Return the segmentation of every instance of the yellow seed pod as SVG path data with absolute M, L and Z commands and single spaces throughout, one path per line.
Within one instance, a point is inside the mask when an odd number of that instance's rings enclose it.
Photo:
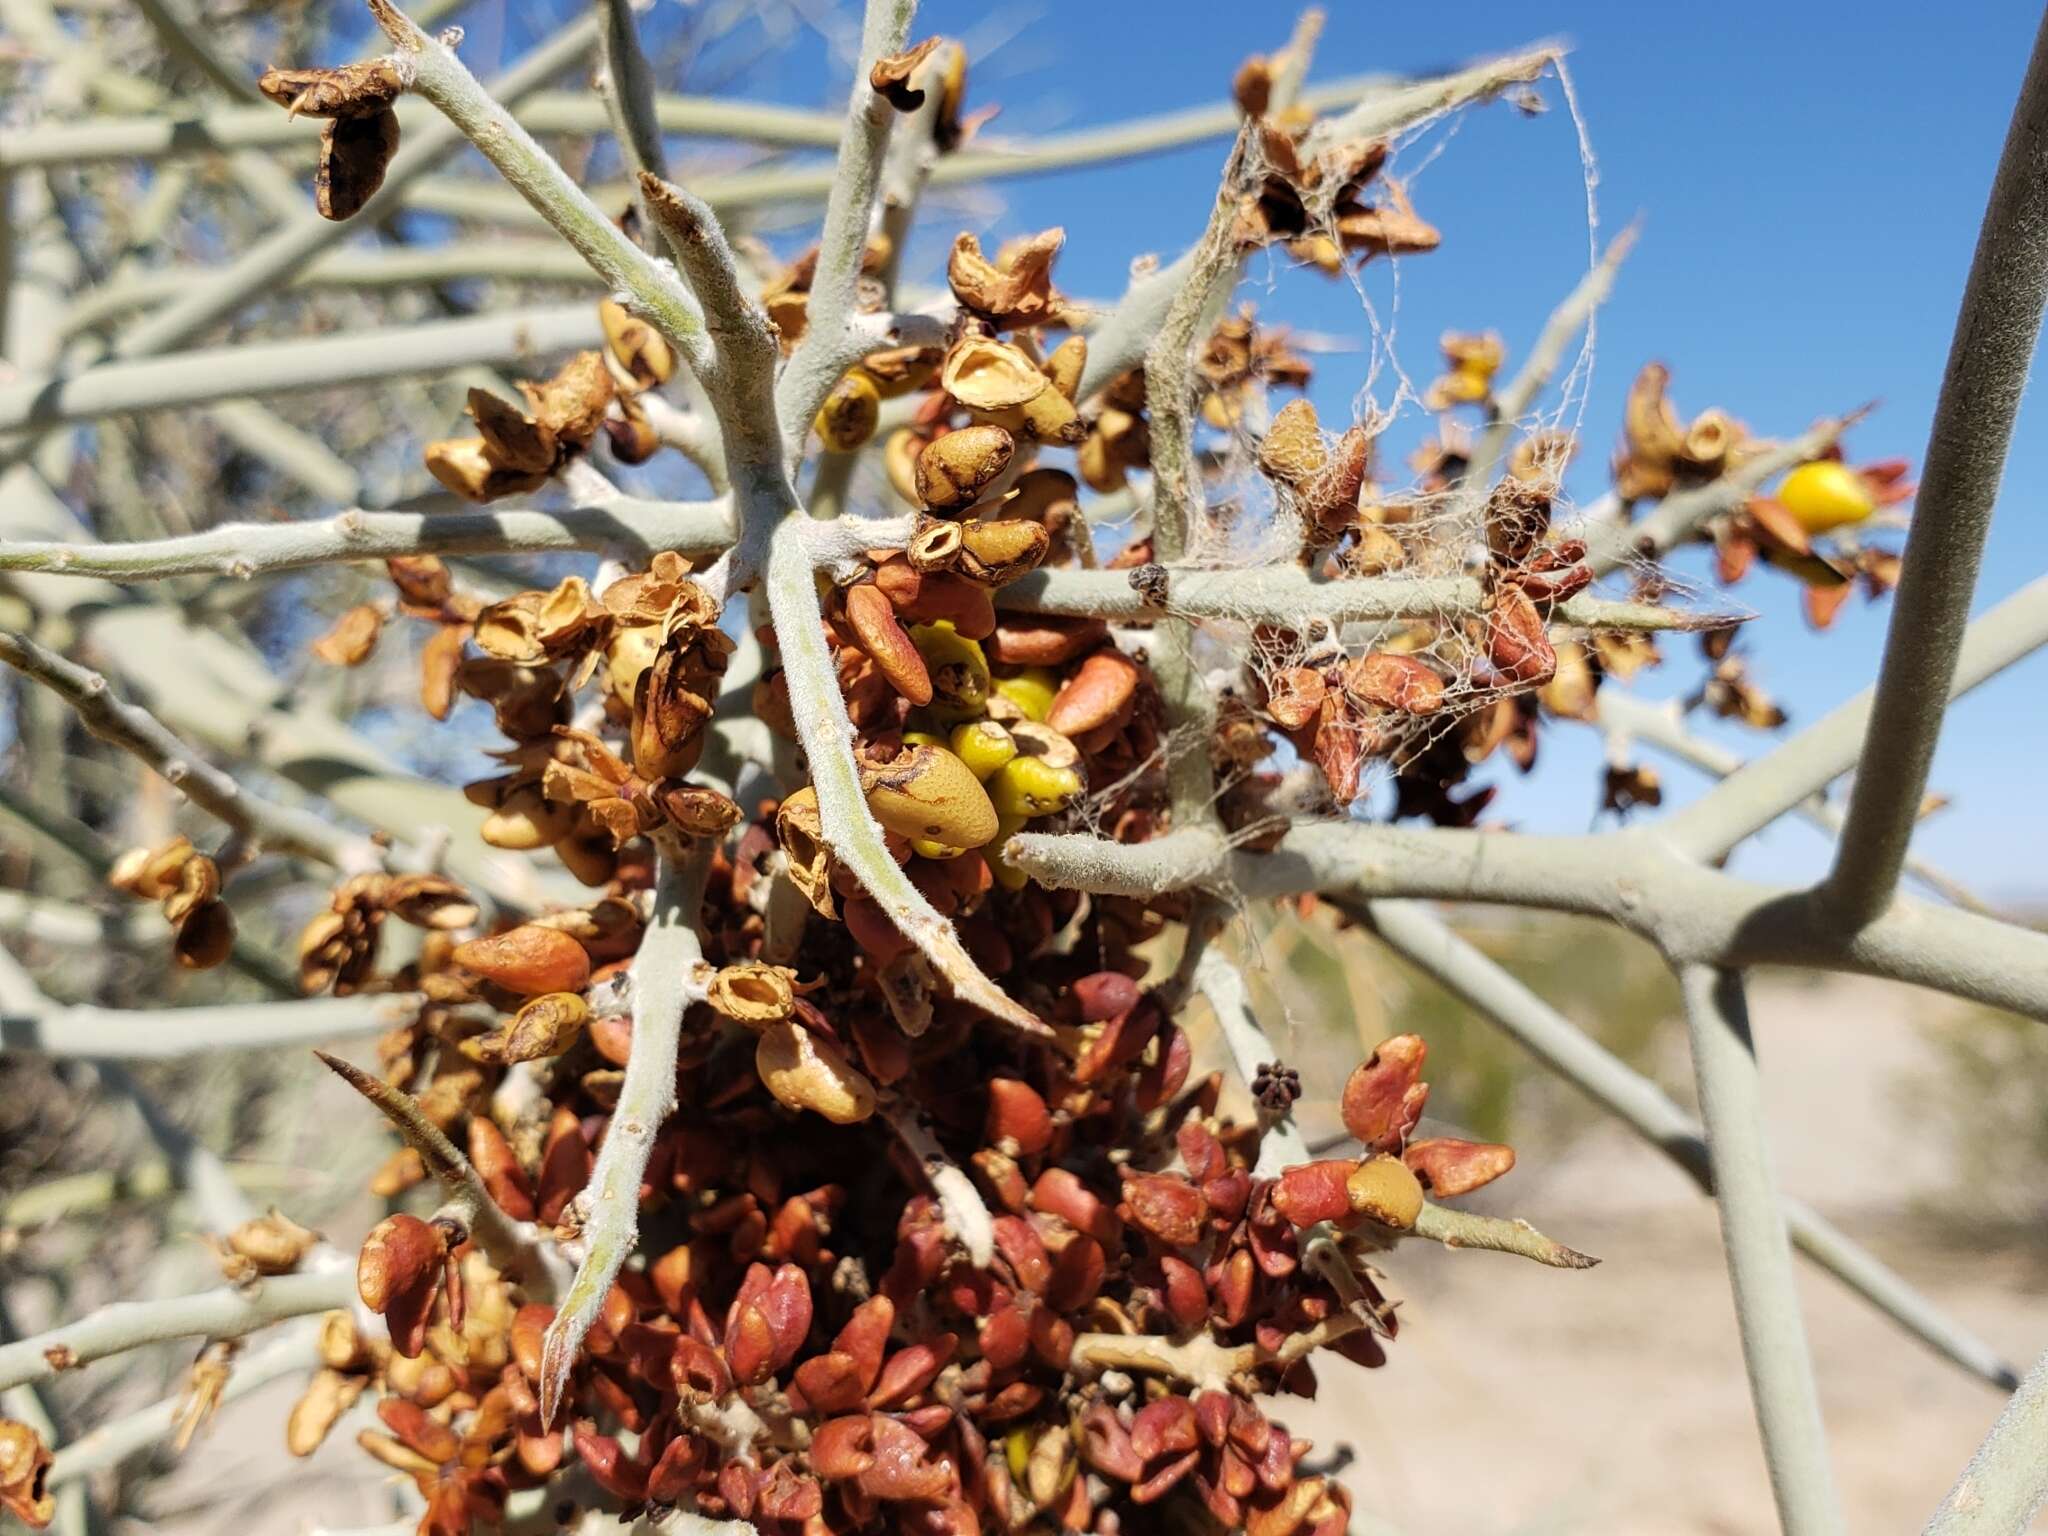
M 872 1083 L 848 1061 L 836 1045 L 818 1037 L 786 1018 L 766 1025 L 756 1044 L 756 1067 L 762 1083 L 777 1100 L 792 1109 L 812 1111 L 837 1124 L 853 1124 L 874 1114 L 877 1098 Z
M 909 427 L 901 427 L 891 433 L 885 442 L 883 457 L 885 469 L 892 488 L 903 501 L 914 506 L 922 505 L 917 483 L 916 466 L 923 443 Z
M 949 744 L 952 751 L 964 762 L 980 781 L 985 783 L 1019 753 L 1017 745 L 1007 728 L 993 720 L 984 719 L 960 723 L 952 732 Z
M 948 741 L 942 734 L 922 729 L 910 729 L 901 733 L 903 744 L 910 747 L 923 746 L 948 748 Z
M 1380 1154 L 1363 1160 L 1346 1180 L 1346 1195 L 1353 1213 L 1401 1231 L 1412 1228 L 1424 1204 L 1423 1190 L 1417 1176 L 1397 1157 Z
M 1823 533 L 1865 521 L 1876 509 L 1876 502 L 1863 478 L 1847 466 L 1834 460 L 1819 460 L 1802 465 L 1789 472 L 1775 496 L 1808 533 Z
M 881 396 L 873 380 L 857 366 L 835 385 L 818 412 L 815 423 L 820 438 L 831 452 L 850 452 L 864 445 L 873 435 L 879 423 Z
M 919 746 L 907 749 L 889 763 L 863 765 L 861 777 L 868 806 L 882 827 L 908 839 L 922 839 L 958 849 L 979 848 L 997 833 L 997 815 L 981 783 L 955 754 L 941 747 Z
M 1024 1480 L 1028 1466 L 1033 1443 L 1030 1431 L 1020 1428 L 1012 1431 L 1005 1437 L 1004 1450 L 1006 1462 L 1014 1482 L 1021 1484 Z
M 1060 686 L 1059 676 L 1049 668 L 1033 667 L 1007 677 L 997 678 L 993 684 L 994 691 L 1014 705 L 1027 720 L 1040 723 L 1046 719 Z
M 1027 872 L 1003 859 L 1001 851 L 1010 838 L 1026 826 L 1028 818 L 1018 815 L 1007 815 L 998 810 L 998 828 L 996 837 L 980 851 L 995 883 L 1003 889 L 1013 892 L 1023 889 L 1030 881 Z
M 939 861 L 945 861 L 958 857 L 968 850 L 956 846 L 922 838 L 912 838 L 911 843 L 912 852 L 921 857 Z
M 1053 814 L 1066 808 L 1082 791 L 1085 783 L 1078 769 L 1070 766 L 1056 766 L 1040 756 L 1019 756 L 1004 765 L 991 780 L 989 794 L 999 816 L 1017 816 L 1032 818 Z
M 926 662 L 933 686 L 933 698 L 928 711 L 933 718 L 947 724 L 980 717 L 985 711 L 992 677 L 980 643 L 960 636 L 950 620 L 912 627 L 911 636 Z

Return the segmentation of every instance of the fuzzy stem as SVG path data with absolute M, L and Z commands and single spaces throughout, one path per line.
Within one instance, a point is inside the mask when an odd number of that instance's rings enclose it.
M 1634 831 L 1570 838 L 1306 821 L 1293 826 L 1269 852 L 1239 852 L 1209 831 L 1173 833 L 1133 846 L 1081 835 L 1020 833 L 1006 844 L 1003 855 L 1046 885 L 1149 899 L 1169 890 L 1204 889 L 1258 900 L 1321 890 L 1365 897 L 1419 897 L 1577 912 L 1607 918 L 1655 942 L 1674 961 L 1733 966 L 1798 965 L 1877 976 L 1929 986 L 2048 1022 L 2048 936 L 1940 906 L 1902 900 L 1879 921 L 1846 936 L 1815 913 L 1805 891 L 1748 881 L 1697 865 L 1655 837 Z
M 580 1223 L 585 1255 L 544 1338 L 539 1385 L 542 1425 L 552 1425 L 568 1386 L 578 1350 L 636 1244 L 640 1188 L 658 1132 L 675 1108 L 676 1063 L 684 1018 L 690 1005 L 703 997 L 702 952 L 696 928 L 711 851 L 708 842 L 687 852 L 670 843 L 658 848 L 658 874 L 653 911 L 631 968 L 633 1028 L 626 1074 L 597 1161 L 573 1208 Z
M 19 541 L 0 544 L 0 570 L 22 570 L 135 582 L 198 574 L 245 578 L 315 566 L 414 555 L 511 554 L 593 551 L 642 560 L 661 550 L 677 550 L 697 558 L 730 546 L 735 530 L 729 501 L 663 502 L 621 497 L 552 509 L 510 507 L 456 512 L 386 512 L 356 508 L 325 519 L 276 524 L 227 524 L 195 534 L 122 544 Z
M 1412 1228 L 1402 1235 L 1435 1241 L 1448 1247 L 1481 1249 L 1516 1255 L 1550 1267 L 1579 1270 L 1596 1266 L 1599 1260 L 1549 1238 L 1523 1220 L 1496 1217 L 1427 1202 Z
M 1844 927 L 1866 923 L 1884 911 L 1897 887 L 1946 712 L 1941 706 L 1958 672 L 1966 621 L 2030 364 L 2048 301 L 2048 16 L 2044 14 L 2001 155 L 1960 309 L 1924 461 L 1916 514 L 1909 530 L 1857 775 L 1833 865 L 1817 896 Z
M 1788 1536 L 1806 1536 L 1843 1529 L 1769 1145 L 1744 989 L 1739 973 L 1688 965 L 1680 973 L 1700 1106 L 1709 1148 L 1725 1249 L 1751 1391 L 1780 1520 Z
M 341 998 L 306 998 L 284 1001 L 133 1010 L 47 1003 L 46 1008 L 26 1012 L 9 1006 L 0 1017 L 0 1049 L 64 1058 L 117 1058 L 127 1060 L 165 1060 L 200 1054 L 334 1040 L 380 1033 L 413 1021 L 423 1000 L 416 994 L 375 994 Z
M 1106 618 L 1113 622 L 1157 619 L 1168 613 L 1191 619 L 1235 620 L 1313 633 L 1318 627 L 1417 618 L 1441 619 L 1481 613 L 1482 592 L 1478 579 L 1465 577 L 1373 577 L 1316 583 L 1305 569 L 1289 565 L 1230 571 L 1168 566 L 1164 609 L 1131 583 L 1128 571 L 1041 568 L 999 590 L 998 606 L 1025 611 Z M 1608 600 L 1581 593 L 1556 606 L 1551 616 L 1552 625 L 1589 630 L 1640 631 L 1695 631 L 1725 628 L 1743 621 L 1743 614 L 1679 610 L 1648 603 Z
M 229 828 L 260 846 L 317 860 L 351 875 L 381 868 L 385 861 L 384 850 L 307 812 L 268 802 L 244 790 L 231 776 L 202 759 L 149 712 L 114 695 L 105 677 L 77 664 L 18 633 L 0 629 L 0 659 L 57 694 L 73 707 L 89 734 L 129 753 Z
M 243 1288 L 231 1286 L 180 1297 L 108 1304 L 80 1320 L 27 1339 L 0 1346 L 0 1389 L 53 1379 L 62 1372 L 154 1343 L 183 1338 L 236 1339 L 280 1320 L 347 1307 L 355 1295 L 354 1273 L 335 1270 L 266 1278 Z
M 825 214 L 815 269 L 806 304 L 806 327 L 775 389 L 775 404 L 787 453 L 800 458 L 810 423 L 830 389 L 851 361 L 845 355 L 876 194 L 895 117 L 894 109 L 869 83 L 870 72 L 879 59 L 902 51 L 916 10 L 916 0 L 866 0 L 860 49 Z
M 853 732 L 826 640 L 805 518 L 782 522 L 773 535 L 766 571 L 766 592 L 783 661 L 793 713 L 817 795 L 825 843 L 904 935 L 924 954 L 958 999 L 1026 1033 L 1049 1038 L 1049 1027 L 1011 999 L 975 965 L 953 929 L 916 888 L 888 851 L 881 829 L 868 808 L 851 748 Z
M 915 1106 L 892 1097 L 882 1104 L 882 1114 L 911 1156 L 917 1160 L 944 1213 L 948 1230 L 965 1250 L 972 1266 L 983 1270 L 994 1261 L 995 1242 L 992 1218 L 972 1180 L 943 1149 Z
M 2048 1355 L 2044 1355 L 2032 1368 L 1925 1529 L 1924 1536 L 1999 1536 L 2027 1529 L 2048 1498 Z

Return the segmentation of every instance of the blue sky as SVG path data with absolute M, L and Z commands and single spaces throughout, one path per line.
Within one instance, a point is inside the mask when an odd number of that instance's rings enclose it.
M 1679 5 L 1555 0 L 1509 7 L 1333 4 L 1313 76 L 1432 71 L 1545 38 L 1562 38 L 1596 160 L 1603 237 L 1641 214 L 1644 235 L 1602 317 L 1575 495 L 1598 495 L 1629 377 L 1651 357 L 1668 362 L 1681 411 L 1723 405 L 1763 435 L 1790 435 L 1820 415 L 1878 399 L 1881 409 L 1849 439 L 1854 458 L 1920 457 L 1985 194 L 2038 16 L 2019 0 L 1911 10 L 1894 0 Z M 1402 364 L 1420 384 L 1436 371 L 1436 336 L 1446 328 L 1501 330 L 1512 368 L 1586 262 L 1585 194 L 1574 123 L 1553 80 L 1542 89 L 1553 110 L 1532 120 L 1500 104 L 1469 112 L 1404 153 L 1420 211 L 1444 231 L 1443 249 L 1400 266 L 1397 310 L 1383 269 L 1369 283 Z M 1005 108 L 990 131 L 1019 135 L 1076 128 L 1218 99 L 1242 57 L 1283 42 L 1293 12 L 1200 0 L 992 7 L 959 0 L 927 0 L 916 28 L 965 38 L 975 59 L 969 103 Z M 1002 184 L 944 202 L 910 253 L 910 275 L 935 276 L 952 233 L 964 225 L 1001 237 L 1059 222 L 1070 232 L 1058 275 L 1072 293 L 1113 296 L 1135 254 L 1178 252 L 1199 228 L 1224 150 L 1219 141 L 1133 163 Z M 1923 829 L 1922 852 L 1993 894 L 2038 895 L 2048 888 L 2029 856 L 2048 839 L 2048 817 L 2032 794 L 2048 736 L 2043 663 L 1978 691 L 1951 718 L 1934 779 L 1958 803 Z M 1874 675 L 1887 609 L 1856 603 L 1826 636 L 1806 632 L 1790 582 L 1762 573 L 1743 585 L 1761 677 L 1799 721 L 1819 716 Z M 1978 607 L 2048 568 L 2041 488 L 2048 479 L 2048 413 L 2037 392 L 2023 410 Z M 761 22 L 751 21 L 701 59 L 682 88 L 703 89 L 725 61 L 753 53 L 746 91 L 805 106 L 842 102 L 849 31 L 838 32 L 839 65 L 815 30 L 795 25 L 763 63 Z M 1530 829 L 1584 828 L 1596 799 L 1597 744 L 1589 732 L 1558 728 L 1535 777 L 1510 786 L 1501 810 Z M 1311 274 L 1276 272 L 1261 313 L 1365 348 L 1370 332 L 1354 293 Z M 1789 878 L 1824 868 L 1825 843 L 1789 820 L 1744 850 L 1741 868 Z M 471 62 L 485 67 L 532 13 L 483 3 L 468 12 Z M 1322 358 L 1314 395 L 1326 419 L 1347 409 L 1367 361 L 1364 350 Z M 1688 687 L 1698 674 L 1682 642 L 1651 692 Z M 1695 794 L 1699 780 L 1661 763 L 1677 797 Z M 657 0 L 652 27 L 685 14 L 677 0 Z M 1725 739 L 1753 753 L 1766 738 L 1734 730 Z

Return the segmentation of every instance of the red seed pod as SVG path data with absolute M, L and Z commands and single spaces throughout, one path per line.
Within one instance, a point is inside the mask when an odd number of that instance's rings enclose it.
M 1027 1207 L 1029 1189 L 1014 1159 L 995 1148 L 982 1148 L 971 1156 L 971 1165 L 980 1176 L 992 1207 L 1015 1215 Z
M 1068 1367 L 1076 1335 L 1072 1324 L 1048 1307 L 1038 1306 L 1031 1312 L 1029 1322 L 1033 1357 L 1054 1370 L 1063 1371 Z
M 536 1212 L 530 1181 L 503 1133 L 487 1115 L 479 1113 L 470 1117 L 467 1136 L 469 1157 L 494 1201 L 508 1216 L 518 1221 L 532 1221 Z
M 1098 1400 L 1081 1417 L 1081 1457 L 1091 1468 L 1109 1478 L 1128 1483 L 1138 1482 L 1144 1475 L 1144 1463 L 1132 1446 L 1130 1433 L 1112 1408 Z
M 1429 1190 L 1442 1198 L 1456 1197 L 1473 1191 L 1508 1173 L 1515 1166 L 1515 1152 L 1506 1145 L 1477 1143 L 1453 1138 L 1429 1138 L 1412 1142 L 1402 1152 L 1403 1160 Z
M 1045 719 L 1052 729 L 1071 739 L 1128 717 L 1140 677 L 1136 662 L 1111 645 L 1089 655 L 1064 682 Z
M 1236 1327 L 1242 1324 L 1249 1312 L 1255 1288 L 1257 1268 L 1250 1251 L 1238 1248 L 1222 1264 L 1219 1272 L 1210 1282 L 1217 1316 L 1227 1327 Z
M 1171 1100 L 1182 1091 L 1190 1073 L 1193 1060 L 1192 1046 L 1185 1032 L 1169 1021 L 1158 1033 L 1151 1060 L 1140 1070 L 1135 1091 L 1136 1108 L 1148 1113 Z
M 724 1356 L 716 1349 L 697 1338 L 687 1334 L 679 1338 L 671 1365 L 672 1381 L 679 1395 L 688 1402 L 715 1401 L 727 1395 L 732 1390 L 733 1374 Z
M 1021 1364 L 1030 1351 L 1030 1326 L 1025 1312 L 1013 1303 L 1005 1303 L 991 1312 L 979 1325 L 977 1340 L 979 1349 L 993 1371 L 1007 1371 Z
M 1178 1247 L 1191 1247 L 1200 1242 L 1209 1207 L 1201 1192 L 1184 1177 L 1170 1174 L 1143 1174 L 1126 1177 L 1123 1208 L 1131 1221 L 1157 1240 Z
M 1199 1186 L 1226 1172 L 1227 1159 L 1220 1141 L 1199 1121 L 1191 1119 L 1182 1122 L 1176 1133 L 1176 1145 L 1189 1178 Z
M 1149 1403 L 1137 1412 L 1129 1426 L 1132 1449 L 1147 1463 L 1163 1455 L 1175 1455 L 1196 1449 L 1199 1443 L 1194 1404 L 1185 1396 L 1167 1396 Z
M 623 1500 L 638 1502 L 647 1497 L 647 1469 L 628 1457 L 616 1438 L 596 1433 L 593 1428 L 579 1425 L 572 1430 L 572 1439 L 580 1459 L 595 1481 L 608 1492 Z
M 1398 1152 L 1421 1115 L 1427 1096 L 1427 1085 L 1420 1078 L 1428 1050 L 1419 1036 L 1409 1034 L 1392 1037 L 1379 1045 L 1369 1059 L 1354 1070 L 1345 1084 L 1340 1105 L 1341 1118 L 1350 1134 L 1372 1151 Z
M 1065 1168 L 1053 1167 L 1043 1171 L 1033 1186 L 1029 1200 L 1032 1209 L 1058 1217 L 1076 1230 L 1087 1234 L 1105 1245 L 1113 1245 L 1120 1239 L 1121 1225 L 1107 1203 L 1085 1187 L 1077 1175 Z
M 1053 1273 L 1045 1295 L 1046 1304 L 1060 1312 L 1071 1312 L 1089 1303 L 1098 1292 L 1106 1272 L 1104 1246 L 1091 1237 L 1077 1234 L 1069 1240 L 1054 1262 Z
M 1199 1327 L 1209 1313 L 1208 1290 L 1195 1266 L 1177 1257 L 1165 1256 L 1160 1261 L 1164 1279 L 1162 1290 L 1165 1307 L 1178 1329 L 1185 1331 Z
M 989 1103 L 986 1133 L 989 1142 L 1014 1156 L 1031 1157 L 1044 1152 L 1051 1142 L 1053 1127 L 1050 1112 L 1042 1096 L 1027 1084 L 1017 1079 L 995 1078 L 988 1083 Z
M 1242 1168 L 1235 1168 L 1205 1183 L 1202 1188 L 1213 1217 L 1221 1222 L 1230 1223 L 1241 1217 L 1249 1202 L 1252 1185 L 1250 1172 Z
M 821 1476 L 833 1481 L 856 1478 L 874 1464 L 874 1441 L 873 1420 L 867 1413 L 829 1419 L 814 1432 L 809 1452 L 812 1467 Z
M 462 1437 L 446 1424 L 433 1418 L 420 1405 L 405 1398 L 387 1396 L 379 1401 L 377 1408 L 379 1416 L 401 1442 L 430 1461 L 441 1463 L 452 1461 L 461 1449 Z
M 1141 990 L 1134 979 L 1120 972 L 1104 971 L 1080 977 L 1071 984 L 1070 992 L 1082 1023 L 1102 1022 L 1129 1012 L 1140 1000 Z
M 1036 1228 L 1025 1218 L 1012 1215 L 997 1217 L 993 1223 L 997 1250 L 1007 1262 L 1018 1283 L 1031 1292 L 1042 1294 L 1050 1281 L 1052 1270 L 1051 1258 Z
M 793 1381 L 810 1412 L 821 1415 L 846 1413 L 860 1406 L 867 1391 L 857 1363 L 850 1354 L 836 1349 L 804 1360 L 796 1366 Z
M 864 1302 L 855 1310 L 834 1340 L 833 1350 L 846 1353 L 854 1361 L 864 1391 L 872 1387 L 880 1374 L 896 1312 L 889 1297 L 877 1295 Z
M 945 1496 L 952 1480 L 946 1467 L 927 1459 L 930 1447 L 912 1428 L 886 1415 L 876 1414 L 870 1420 L 873 1435 L 871 1464 L 858 1475 L 859 1486 L 870 1496 L 888 1502 L 928 1502 Z
M 1375 650 L 1346 665 L 1342 674 L 1343 685 L 1353 697 L 1377 708 L 1418 716 L 1434 714 L 1443 706 L 1447 686 L 1442 676 L 1419 657 Z
M 1298 1165 L 1285 1170 L 1273 1186 L 1272 1203 L 1296 1227 L 1306 1227 L 1319 1222 L 1337 1220 L 1349 1214 L 1350 1207 L 1346 1192 L 1346 1182 L 1357 1163 L 1347 1159 L 1325 1159 Z
M 956 1335 L 944 1332 L 936 1340 L 909 1345 L 888 1357 L 869 1396 L 868 1405 L 871 1409 L 900 1408 L 929 1386 L 953 1356 L 957 1343 Z
M 494 936 L 472 940 L 457 946 L 451 957 L 455 963 L 523 997 L 559 992 L 580 993 L 590 979 L 591 965 L 588 953 L 574 938 L 559 929 L 527 924 Z
M 666 1504 L 679 1503 L 685 1493 L 693 1487 L 711 1452 L 711 1445 L 702 1436 L 683 1434 L 672 1440 L 664 1447 L 649 1473 L 647 1480 L 647 1497 L 653 1501 Z
M 565 1207 L 587 1184 L 593 1159 L 588 1144 L 584 1138 L 580 1119 L 574 1111 L 564 1106 L 556 1109 L 550 1123 L 544 1144 L 535 1194 L 537 1218 L 543 1225 L 551 1226 L 558 1222 Z
M 760 1515 L 768 1520 L 802 1522 L 820 1515 L 823 1507 L 822 1489 L 816 1480 L 798 1473 L 790 1460 L 785 1459 L 773 1465 L 759 1487 L 756 1506 Z
M 359 1254 L 357 1281 L 359 1294 L 366 1306 L 384 1316 L 394 1349 L 407 1358 L 417 1358 L 423 1350 L 433 1302 L 448 1255 L 446 1237 L 438 1227 L 403 1213 L 386 1218 L 369 1233 Z
M 734 1516 L 742 1520 L 749 1520 L 754 1512 L 759 1479 L 759 1472 L 750 1464 L 734 1459 L 726 1462 L 719 1471 L 717 1482 L 719 1495 L 724 1498 Z
M 736 1382 L 748 1385 L 764 1382 L 773 1376 L 776 1341 L 773 1325 L 761 1307 L 752 1303 L 737 1304 L 728 1320 L 724 1338 L 724 1351 Z

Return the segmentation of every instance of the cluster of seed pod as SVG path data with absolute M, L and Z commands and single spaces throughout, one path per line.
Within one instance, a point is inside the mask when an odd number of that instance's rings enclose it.
M 188 969 L 207 969 L 226 961 L 234 945 L 236 926 L 232 912 L 221 896 L 221 871 L 215 859 L 199 852 L 182 834 L 155 848 L 137 848 L 125 851 L 108 872 L 109 885 L 141 900 L 157 901 L 173 930 L 172 954 L 178 964 Z

